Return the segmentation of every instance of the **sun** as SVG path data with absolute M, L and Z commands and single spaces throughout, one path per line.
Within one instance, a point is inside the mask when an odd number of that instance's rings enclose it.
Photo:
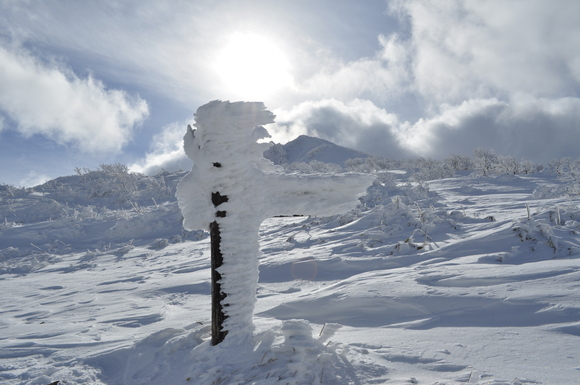
M 216 69 L 228 91 L 240 97 L 259 99 L 264 98 L 285 87 L 289 87 L 292 83 L 289 63 L 286 56 L 281 49 L 266 38 L 256 34 L 235 32 L 229 39 L 218 58 Z

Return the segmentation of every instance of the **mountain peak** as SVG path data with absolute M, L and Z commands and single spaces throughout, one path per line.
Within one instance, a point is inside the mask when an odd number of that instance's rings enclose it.
M 307 163 L 314 161 L 318 161 L 326 163 L 334 163 L 344 167 L 344 162 L 349 159 L 370 157 L 370 155 L 362 152 L 337 145 L 327 140 L 305 135 L 300 135 L 295 139 L 283 145 L 279 144 L 275 144 L 263 154 L 269 160 L 278 165 L 288 163 L 302 162 Z

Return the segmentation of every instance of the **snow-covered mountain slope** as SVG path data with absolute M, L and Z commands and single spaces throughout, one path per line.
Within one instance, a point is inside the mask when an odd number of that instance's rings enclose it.
M 330 217 L 292 217 L 267 219 L 260 228 L 260 279 L 255 317 L 255 350 L 242 352 L 231 346 L 209 347 L 210 298 L 209 245 L 206 232 L 184 232 L 174 196 L 175 185 L 184 173 L 167 173 L 154 177 L 138 177 L 115 168 L 60 178 L 32 189 L 0 189 L 0 383 L 5 384 L 340 384 L 580 384 L 580 210 L 577 198 L 565 195 L 562 182 L 550 170 L 530 175 L 470 176 L 466 174 L 421 184 L 409 182 L 404 171 L 380 174 L 355 211 Z
M 366 158 L 370 156 L 366 153 L 340 146 L 326 140 L 304 135 L 302 135 L 297 138 L 283 145 L 279 144 L 275 144 L 264 153 L 264 157 L 270 160 L 277 165 L 300 162 L 308 163 L 314 161 L 337 164 L 344 168 L 344 162 L 349 159 L 362 158 Z

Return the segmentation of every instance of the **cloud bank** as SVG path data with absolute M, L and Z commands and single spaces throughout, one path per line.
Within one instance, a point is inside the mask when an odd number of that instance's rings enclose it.
M 27 137 L 37 134 L 45 135 L 59 143 L 74 143 L 84 152 L 118 151 L 129 141 L 134 126 L 140 123 L 148 114 L 148 107 L 145 101 L 137 97 L 131 97 L 121 90 L 107 90 L 102 83 L 90 76 L 84 79 L 80 78 L 65 67 L 55 62 L 42 63 L 23 50 L 10 50 L 0 46 L 0 107 L 13 121 L 17 122 L 16 129 Z
M 422 153 L 434 157 L 446 156 L 451 153 L 469 155 L 474 148 L 494 149 L 499 154 L 531 159 L 537 162 L 546 163 L 553 159 L 568 156 L 576 157 L 580 155 L 576 144 L 580 142 L 580 98 L 560 98 L 556 99 L 536 98 L 529 96 L 513 97 L 509 103 L 495 99 L 470 99 L 457 106 L 442 105 L 440 113 L 431 119 L 421 119 L 413 125 L 406 124 L 407 138 L 407 147 L 412 149 L 417 153 Z
M 271 129 L 274 140 L 283 142 L 302 134 L 320 137 L 344 146 L 355 148 L 368 153 L 390 158 L 407 158 L 419 156 L 440 158 L 453 154 L 470 155 L 475 148 L 493 149 L 500 154 L 531 159 L 545 163 L 555 158 L 578 155 L 580 111 L 580 98 L 545 99 L 522 96 L 515 98 L 509 103 L 495 99 L 471 99 L 459 105 L 442 104 L 437 114 L 430 119 L 420 119 L 416 122 L 399 121 L 396 116 L 366 100 L 356 100 L 350 103 L 344 103 L 334 99 L 301 103 L 289 111 L 277 110 L 277 122 Z
M 407 18 L 411 34 L 408 43 L 413 54 L 412 71 L 417 91 L 434 102 L 461 103 L 465 98 L 510 97 L 518 92 L 539 97 L 559 97 L 565 94 L 577 94 L 580 77 L 580 35 L 577 16 L 580 12 L 580 3 L 574 2 L 549 3 L 541 0 L 519 1 L 459 1 L 441 2 L 413 0 L 393 2 L 391 9 Z
M 305 102 L 278 114 L 283 120 L 277 120 L 285 133 L 309 133 L 378 155 L 391 157 L 410 156 L 446 157 L 452 153 L 470 154 L 474 148 L 481 147 L 495 150 L 499 153 L 528 158 L 541 162 L 565 156 L 579 156 L 580 124 L 580 29 L 577 25 L 580 3 L 568 2 L 556 6 L 542 1 L 510 2 L 495 0 L 483 2 L 410 0 L 390 2 L 390 11 L 398 16 L 407 29 L 388 36 L 379 35 L 380 49 L 375 56 L 346 63 L 331 63 L 302 84 L 304 93 L 313 99 L 324 98 L 317 102 Z M 406 121 L 390 111 L 401 111 L 409 100 L 418 101 L 423 117 Z

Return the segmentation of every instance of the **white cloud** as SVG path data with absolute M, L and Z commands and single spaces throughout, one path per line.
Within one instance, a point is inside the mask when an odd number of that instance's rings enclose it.
M 421 0 L 403 0 L 390 2 L 392 11 L 399 14 L 409 27 L 409 37 L 395 46 L 407 51 L 399 55 L 407 58 L 409 87 L 426 105 L 427 116 L 415 122 L 407 122 L 399 125 L 399 132 L 405 133 L 401 145 L 419 155 L 441 157 L 454 153 L 469 154 L 476 147 L 494 149 L 499 153 L 528 158 L 541 162 L 564 156 L 579 156 L 580 152 L 575 144 L 580 141 L 580 98 L 580 30 L 577 25 L 577 16 L 580 12 L 580 2 L 550 3 L 536 0 L 507 2 L 501 0 L 444 2 Z
M 148 115 L 148 107 L 146 102 L 138 97 L 131 97 L 121 90 L 109 90 L 99 81 L 91 77 L 81 79 L 65 67 L 55 62 L 43 63 L 23 50 L 8 49 L 0 46 L 0 108 L 13 120 L 17 123 L 17 130 L 27 137 L 37 134 L 44 135 L 62 144 L 73 143 L 86 152 L 119 151 L 130 139 L 134 127 Z
M 455 106 L 444 104 L 440 106 L 439 113 L 432 118 L 420 119 L 413 124 L 406 122 L 401 126 L 405 135 L 404 145 L 418 154 L 425 156 L 443 156 L 447 152 L 467 154 L 475 147 L 490 148 L 494 143 L 495 137 L 491 133 L 497 125 L 497 118 L 510 106 L 496 99 L 472 99 Z
M 216 70 L 220 51 L 227 43 L 227 35 L 234 32 L 240 24 L 245 24 L 236 11 L 237 2 L 217 2 L 209 0 L 188 1 L 184 0 L 164 1 L 149 0 L 131 1 L 112 0 L 103 2 L 60 0 L 48 0 L 32 4 L 20 4 L 16 7 L 6 8 L 0 3 L 0 9 L 6 13 L 5 20 L 0 15 L 0 23 L 15 39 L 80 57 L 92 70 L 108 78 L 143 86 L 147 89 L 186 106 L 199 102 L 218 98 L 227 99 L 233 95 Z
M 452 153 L 469 155 L 474 148 L 480 147 L 493 150 L 504 155 L 510 155 L 545 163 L 553 159 L 568 156 L 578 156 L 578 143 L 580 143 L 580 98 L 560 98 L 556 99 L 538 98 L 522 95 L 511 98 L 509 103 L 494 99 L 473 99 L 456 106 L 443 105 L 439 114 L 431 119 L 422 119 L 414 124 L 406 123 L 403 127 L 407 133 L 404 145 L 423 156 L 444 157 Z
M 151 142 L 151 149 L 146 155 L 144 159 L 130 166 L 131 171 L 139 172 L 148 175 L 154 175 L 165 170 L 166 171 L 189 170 L 192 166 L 192 162 L 185 154 L 183 147 L 183 137 L 186 131 L 187 122 L 175 122 L 164 127 L 162 131 L 154 136 Z
M 31 187 L 39 185 L 44 183 L 52 179 L 48 176 L 43 174 L 39 174 L 38 172 L 34 171 L 30 171 L 26 176 L 25 178 L 20 180 L 18 184 L 19 187 Z
M 302 81 L 297 87 L 298 95 L 311 99 L 327 99 L 331 98 L 346 101 L 361 98 L 384 102 L 399 98 L 402 94 L 409 91 L 410 74 L 409 69 L 409 50 L 405 43 L 400 40 L 397 35 L 385 36 L 379 35 L 378 40 L 380 47 L 375 56 L 362 58 L 351 62 L 345 63 L 335 58 L 329 57 L 319 59 L 320 67 L 318 71 Z
M 524 93 L 538 97 L 554 97 L 569 96 L 580 84 L 580 33 L 577 16 L 580 12 L 580 2 L 566 2 L 552 3 L 539 0 L 521 1 L 490 0 L 486 1 L 436 1 L 410 0 L 391 3 L 393 9 L 409 17 L 411 34 L 408 44 L 413 55 L 413 70 L 417 90 L 424 96 L 435 102 L 448 102 L 457 103 L 469 98 L 507 97 L 517 93 Z

